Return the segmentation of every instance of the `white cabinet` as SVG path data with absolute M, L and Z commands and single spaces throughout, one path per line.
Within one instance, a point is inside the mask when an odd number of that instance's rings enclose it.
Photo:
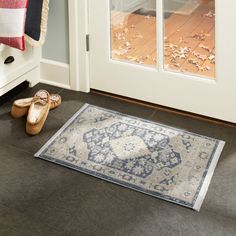
M 37 75 L 39 71 L 39 66 L 40 56 L 39 49 L 34 48 L 28 45 L 26 45 L 26 49 L 24 52 L 8 47 L 4 47 L 4 49 L 0 51 L 0 96 L 7 92 L 19 84 L 26 80 L 27 80 L 32 83 L 35 83 L 39 78 L 39 74 Z M 5 59 L 9 57 L 9 56 L 13 56 L 15 60 L 12 63 L 8 64 L 4 64 Z

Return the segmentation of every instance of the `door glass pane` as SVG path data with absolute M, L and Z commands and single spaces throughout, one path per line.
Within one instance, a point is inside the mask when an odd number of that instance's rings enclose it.
M 166 70 L 178 71 L 184 73 L 196 74 L 197 75 L 215 78 L 215 0 L 164 0 L 164 41 L 164 66 Z
M 156 38 L 156 0 L 146 1 L 148 0 L 110 0 L 111 18 L 111 59 L 146 65 L 156 67 L 157 61 Z

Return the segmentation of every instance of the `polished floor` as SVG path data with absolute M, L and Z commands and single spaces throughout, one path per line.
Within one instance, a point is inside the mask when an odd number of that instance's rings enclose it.
M 0 235 L 7 236 L 83 236 L 111 236 L 115 235 L 130 236 L 186 236 L 234 236 L 236 231 L 236 128 L 228 127 L 188 118 L 165 112 L 117 100 L 99 95 L 80 93 L 40 84 L 32 89 L 28 88 L 16 97 L 26 97 L 31 96 L 39 89 L 44 88 L 51 92 L 59 92 L 63 99 L 63 103 L 58 109 L 51 111 L 43 131 L 40 135 L 31 138 L 25 134 L 25 119 L 13 120 L 9 114 L 11 100 L 0 107 Z M 34 158 L 33 155 L 84 103 L 88 103 L 115 110 L 175 127 L 225 140 L 226 145 L 215 172 L 202 208 L 199 213 L 183 207 L 139 193 L 51 163 Z

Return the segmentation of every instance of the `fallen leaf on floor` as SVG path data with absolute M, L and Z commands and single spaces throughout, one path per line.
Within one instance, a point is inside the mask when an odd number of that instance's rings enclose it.
M 210 67 L 208 66 L 199 66 L 199 70 L 202 71 L 210 71 Z
M 204 61 L 209 57 L 207 55 L 203 55 L 195 51 L 193 51 L 192 54 L 199 59 L 203 61 Z
M 125 34 L 127 34 L 129 30 L 128 28 L 125 28 L 124 31 Z
M 199 41 L 205 41 L 206 37 L 209 37 L 211 35 L 201 32 L 199 33 L 195 33 L 194 35 L 190 36 L 188 36 Z
M 209 47 L 206 46 L 202 44 L 201 44 L 198 46 L 208 52 L 210 52 L 210 51 Z
M 214 54 L 210 54 L 208 58 L 210 60 L 211 64 L 215 64 L 215 55 Z
M 115 35 L 115 39 L 120 40 L 125 40 L 124 33 L 116 33 Z
M 181 64 L 178 63 L 174 64 L 174 67 L 179 67 L 180 65 Z
M 199 67 L 200 66 L 198 61 L 194 59 L 190 58 L 188 61 L 189 63 L 197 67 L 198 69 Z
M 127 51 L 129 50 L 124 49 L 122 50 L 113 50 L 113 52 L 112 53 L 118 56 L 124 55 L 129 52 Z
M 135 36 L 133 37 L 138 38 L 143 38 L 143 35 L 139 34 L 135 34 Z
M 182 46 L 177 53 L 178 53 L 177 56 L 182 59 L 183 59 L 187 58 L 187 54 L 191 51 L 191 48 L 190 47 L 186 47 L 182 48 Z
M 215 14 L 213 10 L 211 10 L 207 13 L 203 15 L 206 17 L 211 18 L 215 17 Z
M 164 46 L 167 48 L 170 48 L 171 50 L 175 50 L 178 46 L 174 44 L 170 43 L 166 43 Z

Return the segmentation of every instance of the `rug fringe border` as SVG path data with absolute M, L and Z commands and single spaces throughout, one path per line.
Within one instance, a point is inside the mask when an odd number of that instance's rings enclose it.
M 107 178 L 107 176 L 99 175 L 94 174 L 88 170 L 76 166 L 72 164 L 69 165 L 63 161 L 58 160 L 54 158 L 46 158 L 43 156 L 39 156 L 38 158 L 63 167 L 70 169 L 89 176 L 97 179 L 105 181 L 109 183 L 115 184 L 122 187 L 132 190 L 136 192 L 144 194 L 148 196 L 154 197 L 156 199 L 163 200 L 170 203 L 193 210 L 195 210 L 192 205 L 188 205 L 165 198 L 166 197 L 156 196 L 156 195 L 145 191 L 130 184 L 127 185 L 118 180 L 119 181 L 112 179 L 114 178 Z
M 193 207 L 194 210 L 199 211 L 205 198 L 210 184 L 215 170 L 220 157 L 222 153 L 223 149 L 225 145 L 225 142 L 223 141 L 219 141 L 219 143 L 217 147 L 216 151 L 213 158 L 212 159 L 211 163 L 206 176 L 205 177 L 204 181 L 201 187 L 201 189 L 199 193 L 196 201 Z

